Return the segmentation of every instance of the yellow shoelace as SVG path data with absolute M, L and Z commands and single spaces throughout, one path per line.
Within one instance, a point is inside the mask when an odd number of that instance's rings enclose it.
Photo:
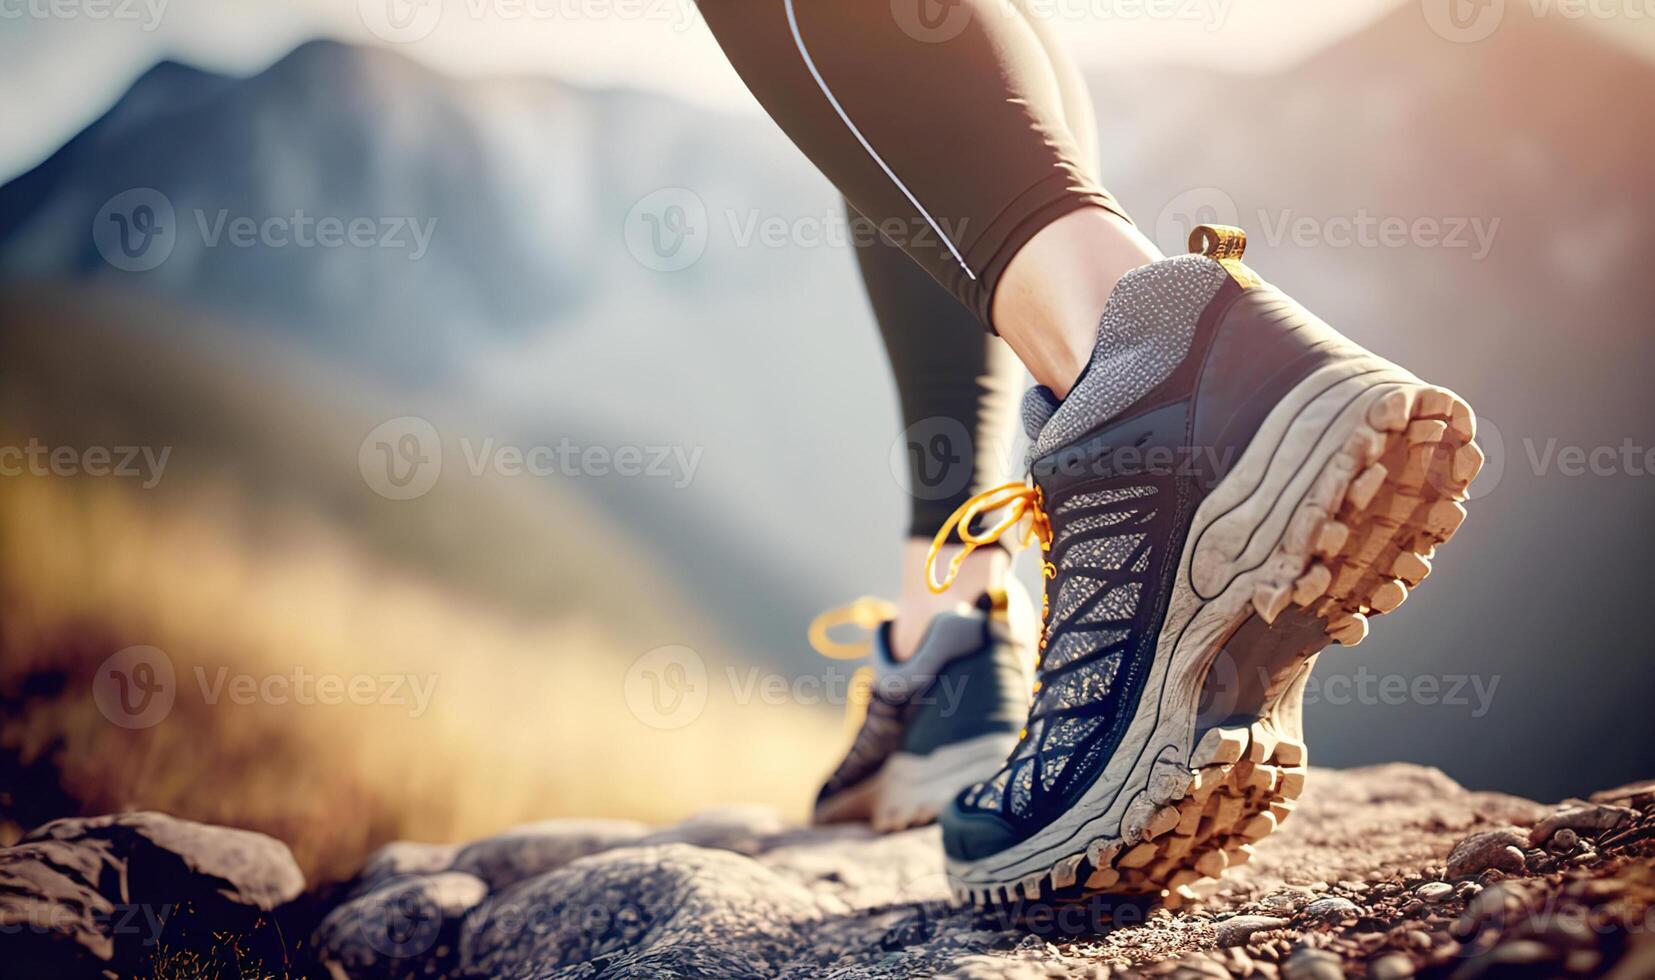
M 1055 578 L 1056 565 L 1044 557 L 1052 549 L 1053 533 L 1048 516 L 1044 511 L 1042 490 L 1026 482 L 1011 482 L 989 489 L 970 498 L 955 511 L 935 537 L 928 552 L 924 569 L 927 587 L 935 594 L 942 594 L 953 584 L 966 557 L 979 547 L 996 543 L 1008 531 L 1027 519 L 1028 525 L 1021 535 L 1020 546 L 1025 547 L 1038 539 L 1043 554 L 1042 573 L 1045 579 Z M 935 567 L 941 551 L 956 530 L 964 546 L 950 561 L 945 577 L 940 581 L 936 578 Z M 1049 595 L 1042 589 L 1040 640 L 1037 647 L 1043 653 L 1047 644 L 1045 626 L 1049 612 Z M 980 517 L 1003 509 L 1008 512 L 998 521 L 981 532 L 973 532 L 970 527 Z M 1036 681 L 1035 691 L 1042 686 Z
M 846 605 L 824 611 L 811 622 L 808 628 L 809 642 L 818 653 L 831 659 L 842 660 L 860 659 L 868 655 L 872 647 L 872 633 L 885 622 L 894 618 L 897 611 L 894 603 L 874 597 L 861 597 Z M 868 702 L 871 698 L 875 672 L 871 666 L 862 666 L 852 675 L 847 692 L 846 721 L 849 737 L 853 739 L 865 720 Z M 847 626 L 853 626 L 868 633 L 868 638 L 856 643 L 845 643 L 834 640 L 829 632 Z

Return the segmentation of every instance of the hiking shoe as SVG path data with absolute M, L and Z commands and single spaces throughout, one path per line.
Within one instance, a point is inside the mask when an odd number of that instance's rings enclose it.
M 1031 612 L 1020 644 L 1014 637 L 1007 594 L 1002 592 L 933 619 L 910 659 L 894 662 L 888 645 L 894 606 L 867 598 L 822 615 L 811 626 L 812 642 L 825 655 L 841 659 L 866 655 L 871 662 L 853 680 L 849 718 L 856 730 L 849 753 L 820 790 L 814 808 L 814 823 L 868 821 L 878 831 L 895 831 L 927 823 L 964 787 L 994 774 L 1014 746 L 1029 706 L 1034 632 Z M 871 642 L 860 645 L 837 644 L 828 637 L 829 630 L 852 622 L 872 631 Z
M 1356 644 L 1374 616 L 1395 610 L 1430 571 L 1436 547 L 1450 538 L 1465 515 L 1461 502 L 1484 457 L 1474 443 L 1474 414 L 1463 400 L 1346 340 L 1240 263 L 1245 236 L 1237 229 L 1202 225 L 1191 238 L 1192 252 L 1129 272 L 1112 294 L 1092 363 L 1063 403 L 1035 388 L 1024 405 L 1031 441 L 1030 481 L 981 494 L 954 515 L 968 552 L 1019 526 L 1042 546 L 1046 584 L 1036 692 L 1019 745 L 993 777 L 963 791 L 940 816 L 955 895 L 979 904 L 1096 893 L 1158 894 L 1174 905 L 1191 896 L 1188 884 L 1249 860 L 1253 846 L 1291 813 L 1307 774 L 1301 714 L 1304 687 L 1317 653 L 1330 643 Z M 990 528 L 977 525 L 998 510 L 1006 514 Z

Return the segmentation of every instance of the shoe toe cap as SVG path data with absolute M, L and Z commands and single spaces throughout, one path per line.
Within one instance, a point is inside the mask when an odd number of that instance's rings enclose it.
M 966 861 L 977 860 L 995 854 L 1016 842 L 1017 834 L 1010 823 L 995 813 L 962 806 L 963 794 L 954 799 L 939 816 L 945 852 L 950 859 Z

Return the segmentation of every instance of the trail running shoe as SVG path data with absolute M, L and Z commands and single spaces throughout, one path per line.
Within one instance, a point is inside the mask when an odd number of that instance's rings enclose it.
M 1017 742 L 1017 734 L 1029 709 L 1034 625 L 1029 612 L 1019 642 L 1014 635 L 1012 603 L 1004 592 L 984 597 L 977 605 L 938 615 L 930 624 L 913 656 L 900 664 L 892 659 L 888 643 L 894 606 L 868 597 L 819 617 L 811 626 L 811 642 L 825 655 L 839 659 L 867 656 L 871 662 L 853 677 L 848 718 L 856 728 L 850 752 L 821 789 L 813 809 L 816 824 L 868 820 L 877 831 L 894 831 L 927 823 L 964 787 L 994 774 Z M 851 623 L 873 632 L 869 643 L 855 645 L 833 642 L 828 631 Z
M 1332 641 L 1351 646 L 1365 637 L 1372 617 L 1395 610 L 1430 571 L 1436 547 L 1450 538 L 1466 514 L 1460 502 L 1481 465 L 1472 411 L 1462 399 L 1351 343 L 1251 272 L 1240 260 L 1246 240 L 1239 229 L 1203 226 L 1191 238 L 1192 253 L 1136 269 L 1113 291 L 1099 340 L 1139 344 L 1101 370 L 1099 354 L 1062 404 L 1037 388 L 1024 405 L 1032 441 L 1030 481 L 987 492 L 961 508 L 938 542 L 957 524 L 968 551 L 1019 527 L 1044 550 L 1046 585 L 1036 694 L 1018 747 L 991 778 L 962 792 L 941 815 L 949 872 L 958 897 L 980 904 L 1097 893 L 1158 894 L 1174 905 L 1192 896 L 1188 884 L 1249 860 L 1252 846 L 1290 814 L 1307 775 L 1300 708 L 1315 655 Z M 1118 393 L 1133 380 L 1153 387 L 1126 403 Z

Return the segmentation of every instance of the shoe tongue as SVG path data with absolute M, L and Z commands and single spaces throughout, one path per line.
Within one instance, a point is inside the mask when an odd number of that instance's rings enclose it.
M 1189 350 L 1199 318 L 1227 276 L 1222 266 L 1208 257 L 1191 254 L 1160 260 L 1127 272 L 1114 287 L 1100 321 L 1092 357 L 1064 400 L 1058 403 L 1044 387 L 1030 392 L 1024 403 L 1024 426 L 1040 425 L 1030 432 L 1030 462 L 1082 435 L 1104 420 L 1114 418 L 1171 374 Z
M 988 621 L 986 615 L 976 610 L 968 612 L 944 612 L 933 618 L 913 655 L 905 661 L 895 662 L 888 646 L 890 623 L 885 624 L 875 634 L 872 660 L 876 674 L 875 682 L 881 693 L 894 699 L 901 699 L 931 681 L 949 662 L 983 647 L 987 639 Z
M 1022 420 L 1025 433 L 1031 444 L 1038 441 L 1041 432 L 1061 403 L 1045 385 L 1037 385 L 1026 391 L 1022 405 Z

